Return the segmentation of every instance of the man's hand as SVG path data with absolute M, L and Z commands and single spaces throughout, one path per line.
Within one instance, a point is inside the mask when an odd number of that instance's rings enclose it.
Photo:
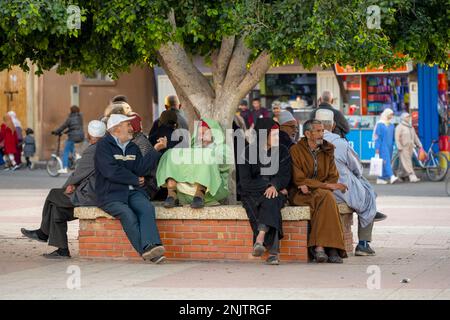
M 139 177 L 139 186 L 142 187 L 144 186 L 145 182 L 145 178 L 143 177 Z
M 167 137 L 163 137 L 158 139 L 156 144 L 154 146 L 155 150 L 158 151 L 162 150 L 163 149 L 167 148 Z
M 345 184 L 339 183 L 335 183 L 337 184 L 327 184 L 327 188 L 332 191 L 339 190 L 344 193 L 348 190 L 348 188 Z
M 75 190 L 76 189 L 75 185 L 68 185 L 66 188 L 64 193 L 67 194 L 72 194 Z
M 288 195 L 288 193 L 287 189 L 284 189 L 280 191 L 280 193 L 286 196 Z
M 270 199 L 275 198 L 278 196 L 278 193 L 275 187 L 273 186 L 271 186 L 267 188 L 264 194 L 266 197 L 266 198 Z
M 309 194 L 310 192 L 309 188 L 307 187 L 309 186 L 303 185 L 302 185 L 297 188 L 301 190 L 303 194 Z

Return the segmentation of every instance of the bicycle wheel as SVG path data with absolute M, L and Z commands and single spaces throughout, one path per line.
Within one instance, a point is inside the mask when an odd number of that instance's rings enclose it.
M 446 157 L 442 154 L 433 154 L 433 157 L 430 157 L 430 159 L 425 164 L 427 176 L 431 181 L 440 181 L 446 176 L 448 169 L 448 162 Z
M 58 173 L 58 170 L 61 169 L 60 163 L 57 158 L 52 156 L 47 162 L 46 165 L 46 169 L 49 175 L 53 177 L 56 177 L 60 175 L 60 173 Z
M 448 175 L 446 180 L 445 187 L 447 195 L 450 196 L 450 175 Z

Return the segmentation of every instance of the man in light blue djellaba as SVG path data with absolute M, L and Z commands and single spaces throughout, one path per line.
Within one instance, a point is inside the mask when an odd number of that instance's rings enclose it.
M 363 168 L 356 153 L 352 148 L 347 140 L 332 132 L 335 125 L 333 112 L 329 110 L 317 110 L 316 119 L 322 122 L 325 130 L 324 139 L 336 146 L 334 154 L 336 166 L 339 173 L 339 178 L 338 182 L 344 184 L 348 187 L 348 191 L 344 193 L 338 190 L 334 191 L 334 195 L 338 203 L 345 203 L 358 214 L 358 235 L 359 241 L 355 251 L 355 256 L 371 256 L 375 255 L 375 251 L 369 246 L 372 236 L 373 222 L 384 220 L 387 216 L 377 211 L 376 202 L 376 195 L 372 186 L 363 175 Z

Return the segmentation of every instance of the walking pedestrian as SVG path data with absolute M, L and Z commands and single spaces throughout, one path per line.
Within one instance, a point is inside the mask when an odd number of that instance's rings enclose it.
M 69 159 L 69 154 L 75 155 L 75 144 L 84 141 L 83 123 L 83 119 L 80 110 L 77 106 L 72 106 L 71 111 L 68 117 L 64 123 L 59 128 L 52 132 L 52 134 L 61 135 L 64 130 L 67 129 L 68 137 L 66 141 L 62 159 L 63 163 L 63 168 L 57 171 L 59 173 L 68 173 Z
M 22 162 L 21 160 L 22 150 L 23 138 L 23 134 L 22 125 L 15 112 L 13 111 L 9 111 L 8 114 L 11 118 L 12 121 L 14 125 L 17 136 L 17 144 L 16 151 L 14 155 L 15 160 L 16 164 L 20 167 Z
M 383 161 L 383 171 L 382 176 L 377 178 L 377 184 L 387 184 L 389 179 L 391 184 L 395 183 L 398 179 L 394 174 L 392 170 L 391 163 L 392 156 L 393 152 L 394 136 L 394 125 L 391 123 L 394 116 L 393 110 L 387 107 L 382 113 L 379 120 L 374 128 L 373 139 L 375 142 L 375 151 Z
M 26 136 L 24 139 L 24 146 L 23 148 L 24 156 L 26 160 L 26 164 L 29 169 L 33 169 L 33 164 L 30 159 L 30 157 L 33 157 L 36 151 L 36 147 L 34 135 L 34 131 L 30 128 L 26 128 Z
M 0 147 L 3 147 L 4 160 L 6 163 L 6 170 L 11 170 L 16 171 L 19 167 L 15 159 L 15 155 L 17 151 L 18 140 L 17 135 L 16 128 L 10 115 L 7 113 L 3 118 L 4 122 L 0 128 Z
M 415 174 L 412 161 L 412 157 L 415 146 L 416 147 L 422 148 L 422 145 L 412 125 L 412 119 L 409 113 L 403 113 L 401 116 L 401 120 L 400 124 L 396 127 L 395 132 L 395 140 L 398 151 L 400 164 L 397 174 L 399 178 L 409 177 L 409 182 L 417 182 L 421 180 Z

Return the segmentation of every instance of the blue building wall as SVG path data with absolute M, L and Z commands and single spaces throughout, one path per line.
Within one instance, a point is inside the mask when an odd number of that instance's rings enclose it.
M 425 150 L 428 150 L 433 140 L 438 140 L 439 135 L 438 128 L 438 121 L 439 123 L 437 104 L 438 106 L 438 92 L 437 88 L 438 84 L 438 70 L 437 66 L 430 67 L 430 66 L 422 64 L 418 64 L 418 79 L 419 119 L 419 137 L 423 145 Z M 438 145 L 435 145 L 435 151 L 438 152 Z

